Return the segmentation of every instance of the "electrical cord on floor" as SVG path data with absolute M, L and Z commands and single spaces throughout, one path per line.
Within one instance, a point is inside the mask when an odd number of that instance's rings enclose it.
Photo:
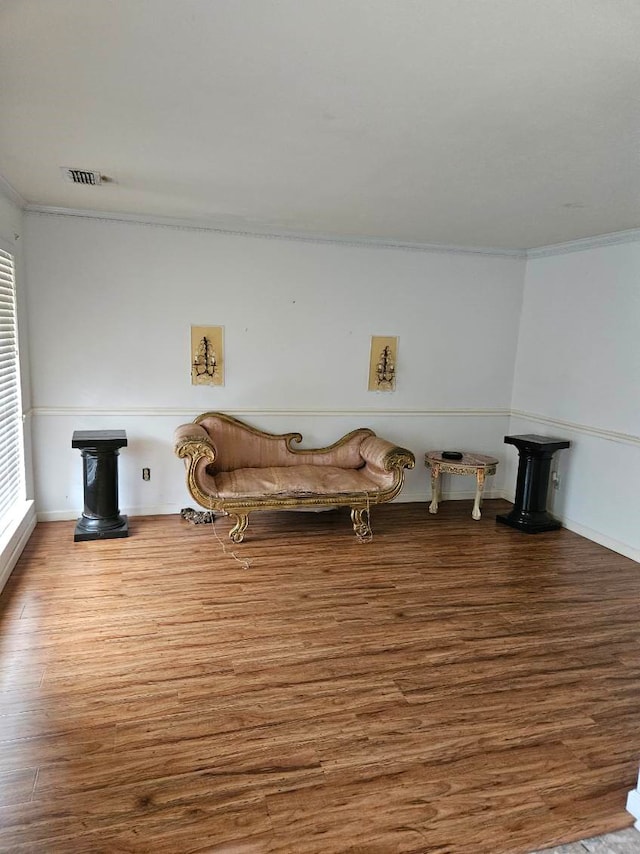
M 246 570 L 250 569 L 251 562 L 246 559 L 241 559 L 232 551 L 228 550 L 225 544 L 219 536 L 215 526 L 216 519 L 211 506 L 209 513 L 210 513 L 212 529 L 216 539 L 220 546 L 224 555 L 231 557 Z
M 218 535 L 215 524 L 216 518 L 212 507 L 209 511 L 197 511 L 189 507 L 183 508 L 180 512 L 181 517 L 195 525 L 206 524 L 211 524 L 213 532 L 225 556 L 231 557 L 245 569 L 249 569 L 251 565 L 251 561 L 239 558 L 234 552 L 228 550 L 225 544 Z

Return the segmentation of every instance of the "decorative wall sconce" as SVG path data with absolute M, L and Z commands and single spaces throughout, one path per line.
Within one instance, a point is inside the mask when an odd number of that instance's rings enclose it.
M 395 391 L 396 373 L 396 362 L 398 343 L 398 337 L 380 336 L 372 336 L 371 341 L 369 383 L 369 391 Z
M 213 378 L 216 373 L 217 365 L 217 357 L 210 340 L 206 336 L 202 338 L 194 359 L 192 366 L 195 376 L 196 381 L 207 378 Z
M 376 366 L 376 374 L 378 386 L 387 386 L 393 384 L 395 377 L 395 365 L 392 359 L 391 353 L 391 349 L 387 344 L 380 355 L 380 360 Z
M 191 326 L 191 376 L 193 385 L 215 385 L 220 386 L 224 385 L 224 362 L 223 339 L 223 327 L 209 327 Z

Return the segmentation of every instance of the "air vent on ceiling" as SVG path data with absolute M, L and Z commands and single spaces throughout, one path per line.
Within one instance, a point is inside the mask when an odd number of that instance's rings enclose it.
M 94 186 L 102 183 L 102 176 L 99 172 L 87 170 L 65 167 L 61 167 L 64 179 L 69 183 Z

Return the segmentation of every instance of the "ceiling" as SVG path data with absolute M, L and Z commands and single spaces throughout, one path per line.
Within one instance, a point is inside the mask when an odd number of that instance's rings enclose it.
M 426 244 L 523 249 L 640 227 L 640 2 L 633 0 L 89 0 L 0 0 L 0 174 L 29 205 L 104 211 L 188 220 L 243 231 L 290 232 Z M 77 187 L 62 180 L 62 166 L 98 170 L 112 179 L 98 187 Z

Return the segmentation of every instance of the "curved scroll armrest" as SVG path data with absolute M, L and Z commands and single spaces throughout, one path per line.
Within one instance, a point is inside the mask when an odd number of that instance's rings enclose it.
M 211 464 L 216 460 L 216 450 L 206 429 L 198 424 L 191 423 L 182 425 L 176 429 L 174 436 L 174 448 L 178 457 L 188 459 L 191 467 L 204 458 Z
M 415 456 L 410 450 L 397 446 L 392 443 L 377 436 L 365 438 L 360 447 L 360 453 L 367 464 L 385 471 L 408 469 L 413 469 L 415 465 Z

